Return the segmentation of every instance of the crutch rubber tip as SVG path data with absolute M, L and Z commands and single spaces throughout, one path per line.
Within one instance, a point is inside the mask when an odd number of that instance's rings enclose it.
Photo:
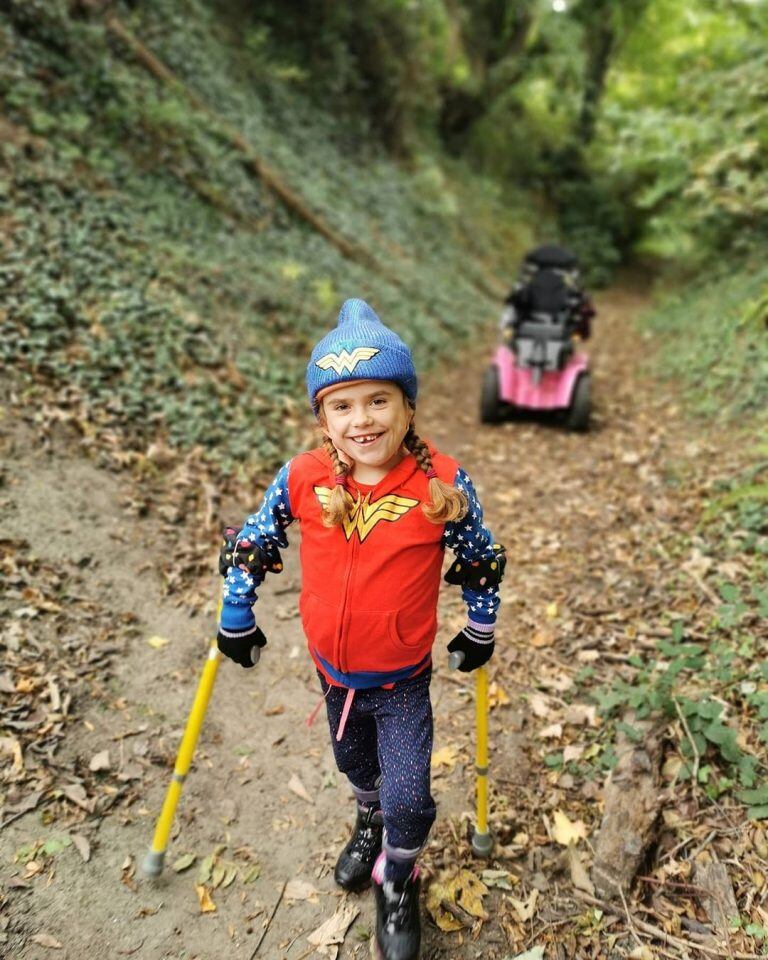
M 147 853 L 142 863 L 141 869 L 143 874 L 150 878 L 158 877 L 162 872 L 164 864 L 165 851 L 155 851 L 150 849 Z
M 473 835 L 471 844 L 473 853 L 475 856 L 486 859 L 489 858 L 493 847 L 493 840 L 490 833 L 478 833 L 476 830 Z

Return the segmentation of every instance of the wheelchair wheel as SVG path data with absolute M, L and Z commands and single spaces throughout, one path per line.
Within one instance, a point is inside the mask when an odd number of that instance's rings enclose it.
M 496 365 L 491 365 L 486 369 L 483 379 L 480 403 L 480 419 L 482 423 L 498 423 L 502 418 L 502 409 L 499 399 L 499 377 Z
M 584 432 L 589 429 L 591 406 L 591 379 L 589 373 L 582 373 L 578 378 L 573 391 L 571 403 L 566 416 L 566 425 L 569 430 L 576 432 Z

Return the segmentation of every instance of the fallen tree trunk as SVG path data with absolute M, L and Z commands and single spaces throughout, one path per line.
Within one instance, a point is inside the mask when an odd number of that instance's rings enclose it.
M 595 859 L 592 871 L 592 880 L 598 893 L 604 897 L 619 897 L 627 892 L 653 838 L 660 805 L 660 784 L 661 740 L 649 724 L 639 724 L 629 717 L 625 722 L 640 730 L 644 738 L 640 744 L 632 743 L 624 733 L 619 734 L 616 749 L 619 759 L 606 784 L 604 813 L 595 845 Z

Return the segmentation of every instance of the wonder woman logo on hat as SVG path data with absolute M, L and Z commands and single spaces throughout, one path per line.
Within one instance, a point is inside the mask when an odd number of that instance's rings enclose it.
M 345 349 L 338 353 L 329 353 L 314 362 L 323 370 L 333 369 L 337 374 L 343 374 L 345 370 L 351 373 L 358 363 L 369 360 L 381 351 L 377 348 L 367 347 L 357 347 L 351 353 Z

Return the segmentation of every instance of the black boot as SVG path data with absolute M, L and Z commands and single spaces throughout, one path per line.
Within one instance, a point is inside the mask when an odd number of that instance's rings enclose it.
M 337 884 L 346 890 L 355 891 L 362 889 L 370 882 L 373 866 L 381 850 L 382 842 L 383 821 L 381 809 L 357 805 L 357 817 L 353 834 L 351 838 L 340 855 L 334 870 L 334 878 Z
M 374 884 L 377 915 L 376 922 L 376 946 L 381 960 L 418 960 L 420 944 L 420 927 L 419 902 L 420 880 L 412 875 L 409 879 L 402 881 L 386 881 Z

